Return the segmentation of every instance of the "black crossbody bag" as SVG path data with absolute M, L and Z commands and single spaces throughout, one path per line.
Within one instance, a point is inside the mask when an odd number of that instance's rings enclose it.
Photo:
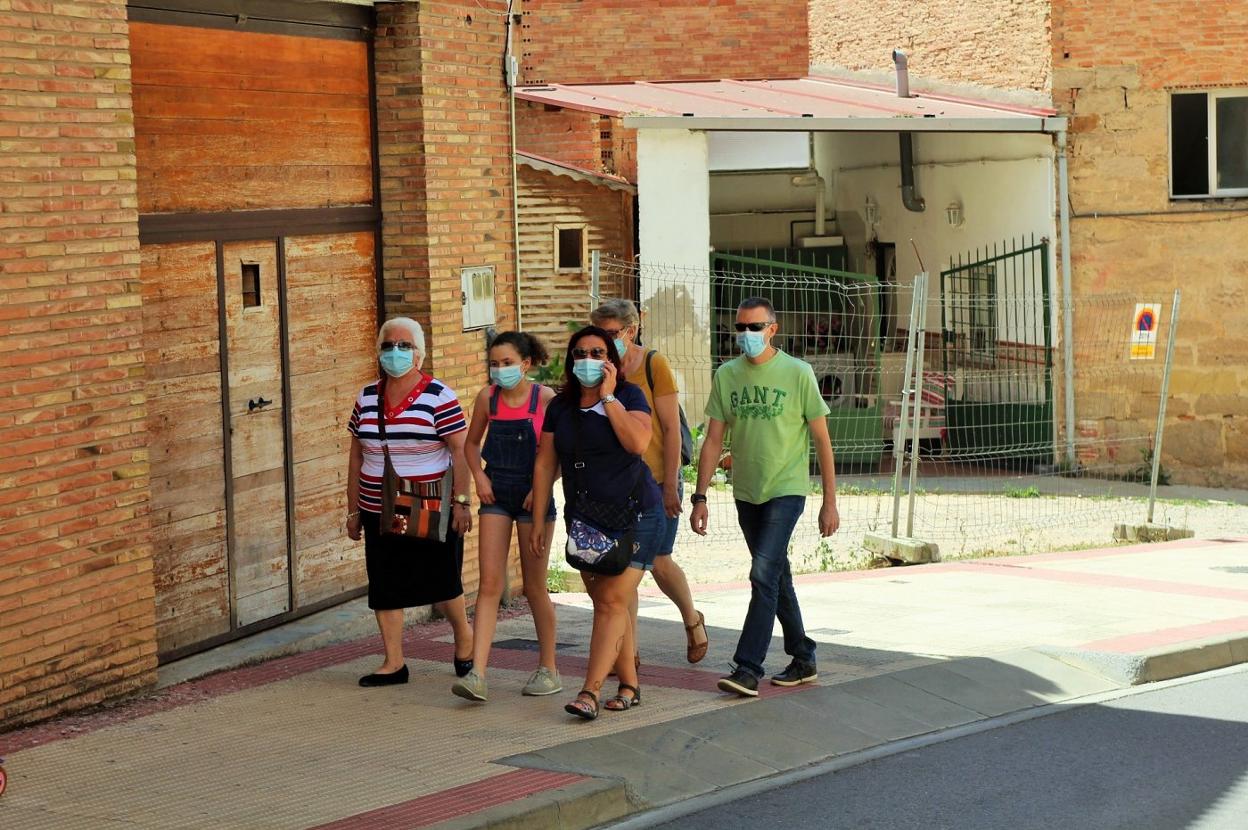
M 601 501 L 590 497 L 582 479 L 584 468 L 583 437 L 584 415 L 578 407 L 576 411 L 573 474 L 574 490 L 568 512 L 565 558 L 569 565 L 581 571 L 604 575 L 618 575 L 627 568 L 637 545 L 636 536 L 639 514 L 637 491 L 641 481 L 640 468 L 627 500 L 621 503 Z

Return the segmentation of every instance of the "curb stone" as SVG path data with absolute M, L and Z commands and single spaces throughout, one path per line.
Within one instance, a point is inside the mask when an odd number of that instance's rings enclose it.
M 642 808 L 629 800 L 624 781 L 617 779 L 591 778 L 585 781 L 528 796 L 512 802 L 429 826 L 428 830 L 583 830 L 622 818 Z
M 1217 636 L 1176 645 L 1157 648 L 1138 653 L 1122 653 L 1053 649 L 1046 649 L 1042 651 L 1070 665 L 1096 672 L 1125 686 L 1131 686 L 1167 680 L 1224 668 L 1248 662 L 1248 635 L 1237 635 L 1231 637 Z

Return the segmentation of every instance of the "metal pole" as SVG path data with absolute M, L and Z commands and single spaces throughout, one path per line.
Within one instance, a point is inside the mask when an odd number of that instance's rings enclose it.
M 912 290 L 913 293 L 907 339 L 905 368 L 903 378 L 901 408 L 899 418 L 894 427 L 893 444 L 894 471 L 892 490 L 893 503 L 891 533 L 892 538 L 898 537 L 900 510 L 900 489 L 903 466 L 906 429 L 908 421 L 910 387 L 914 358 L 914 344 L 918 315 L 918 308 L 914 298 L 918 296 L 922 275 L 915 278 Z
M 1152 464 L 1147 519 L 1147 523 L 1151 524 L 1154 519 L 1154 512 L 1160 467 L 1161 452 L 1168 395 L 1176 337 L 1181 295 L 1181 290 L 1176 289 L 1173 297 L 1169 331 L 1160 397 L 1159 409 L 1154 444 L 1152 450 Z
M 1062 279 L 1063 325 L 1064 402 L 1066 426 L 1066 461 L 1073 468 L 1075 461 L 1075 405 L 1074 388 L 1073 309 L 1071 277 L 1071 245 L 1066 132 L 1057 132 L 1057 147 L 1058 159 L 1060 242 Z
M 600 304 L 601 253 L 598 249 L 591 251 L 591 277 L 590 290 L 591 310 Z
M 913 537 L 914 504 L 916 495 L 917 472 L 919 461 L 919 436 L 922 408 L 922 396 L 928 298 L 927 292 L 928 276 L 927 272 L 922 273 L 923 292 L 920 296 L 919 317 L 917 329 L 917 354 L 914 369 L 915 402 L 913 417 L 913 434 L 911 438 L 911 445 L 906 532 L 907 537 Z

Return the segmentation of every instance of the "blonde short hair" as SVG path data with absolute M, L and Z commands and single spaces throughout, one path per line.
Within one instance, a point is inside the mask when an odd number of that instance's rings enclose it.
M 407 330 L 410 335 L 415 347 L 414 361 L 416 368 L 420 367 L 425 356 L 425 339 L 422 326 L 416 321 L 407 317 L 394 317 L 385 321 L 379 329 L 376 341 L 376 351 L 380 353 L 382 343 L 385 339 L 386 332 L 394 329 Z

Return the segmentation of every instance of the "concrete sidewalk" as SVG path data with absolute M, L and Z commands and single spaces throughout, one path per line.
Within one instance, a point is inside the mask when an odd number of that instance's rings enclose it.
M 521 614 L 501 622 L 489 671 L 490 703 L 474 706 L 450 695 L 452 642 L 445 623 L 414 626 L 407 638 L 411 685 L 361 690 L 354 681 L 377 666 L 379 643 L 371 636 L 184 682 L 119 706 L 0 735 L 11 786 L 0 802 L 0 826 L 8 830 L 91 828 L 355 828 L 582 827 L 908 737 L 1129 685 L 1248 661 L 1248 540 L 1189 540 L 1174 543 L 799 577 L 798 590 L 810 635 L 819 641 L 819 684 L 792 690 L 765 687 L 762 701 L 743 701 L 716 693 L 714 683 L 727 667 L 748 599 L 747 585 L 695 586 L 710 629 L 711 653 L 697 668 L 686 664 L 684 632 L 674 607 L 653 590 L 644 591 L 641 612 L 643 706 L 585 724 L 561 712 L 584 672 L 590 622 L 586 596 L 560 595 L 559 655 L 566 693 L 549 698 L 523 698 L 518 692 L 536 662 L 531 621 Z M 784 667 L 777 637 L 769 669 Z

